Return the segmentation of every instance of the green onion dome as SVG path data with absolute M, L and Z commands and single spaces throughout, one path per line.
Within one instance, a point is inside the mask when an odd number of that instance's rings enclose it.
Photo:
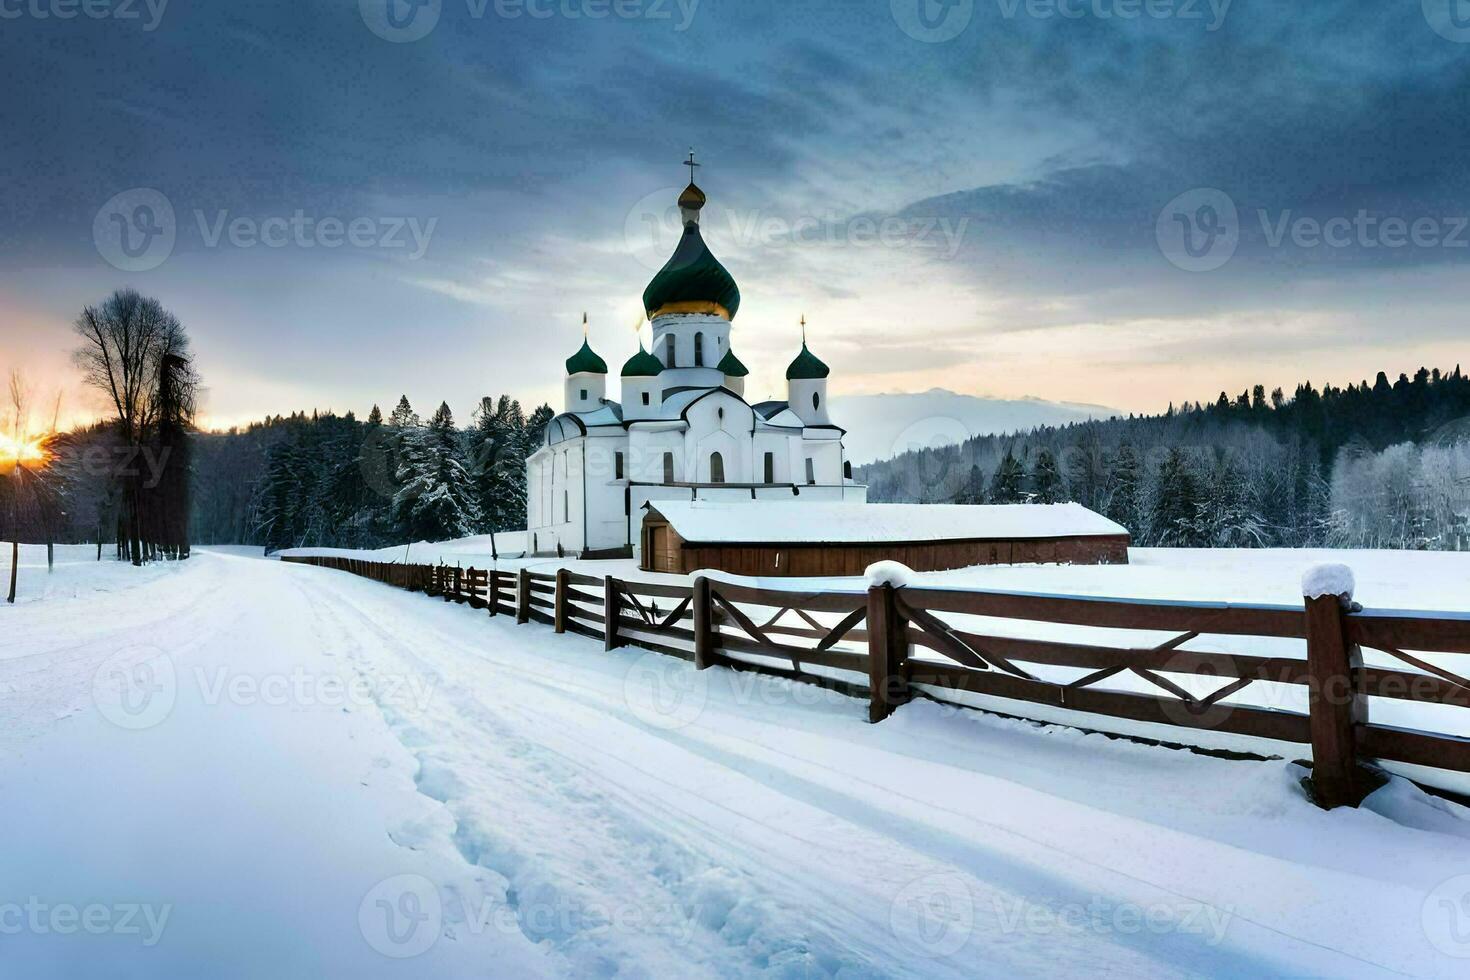
M 718 366 L 718 370 L 727 377 L 747 377 L 749 372 L 745 365 L 735 356 L 732 349 L 727 349 Z
M 607 374 L 608 369 L 604 360 L 591 349 L 585 338 L 583 345 L 572 357 L 567 359 L 565 363 L 568 375 L 580 373 Z
M 829 367 L 809 351 L 804 341 L 801 351 L 788 367 L 786 376 L 787 380 L 807 380 L 826 379 L 830 372 Z
M 640 343 L 638 352 L 629 359 L 622 368 L 621 376 L 625 378 L 632 377 L 656 377 L 663 371 L 663 365 L 655 356 L 645 350 L 641 342 Z
M 703 194 L 693 185 L 680 197 L 681 211 L 685 219 L 684 230 L 672 256 L 647 287 L 643 297 L 645 310 L 650 320 L 661 314 L 678 313 L 712 313 L 732 321 L 739 308 L 740 294 L 734 279 L 709 250 L 702 238 L 698 222 L 699 205 L 703 205 Z

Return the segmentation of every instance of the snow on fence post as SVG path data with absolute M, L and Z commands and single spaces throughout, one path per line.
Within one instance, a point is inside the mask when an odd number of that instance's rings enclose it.
M 875 723 L 887 718 L 897 706 L 907 700 L 907 686 L 903 671 L 906 649 L 903 626 L 897 611 L 896 590 L 890 583 L 872 585 L 868 590 L 867 621 L 870 686 L 869 722 Z
M 518 580 L 516 620 L 517 624 L 524 624 L 529 621 L 531 582 L 530 573 L 527 568 L 521 568 L 519 572 Z
M 694 641 L 694 660 L 696 668 L 702 670 L 711 666 L 711 650 L 713 642 L 713 632 L 711 624 L 710 580 L 705 576 L 699 576 L 693 581 L 692 606 Z
M 1360 648 L 1348 640 L 1344 617 L 1352 606 L 1352 575 L 1345 566 L 1324 566 L 1310 570 L 1303 578 L 1308 672 L 1309 721 L 1312 744 L 1313 768 L 1309 786 L 1318 805 L 1327 810 L 1343 805 L 1356 807 L 1373 787 L 1373 781 L 1358 765 L 1355 726 L 1367 723 L 1368 701 L 1355 682 L 1355 671 L 1363 667 Z
M 556 573 L 553 609 L 554 615 L 554 631 L 558 634 L 564 633 L 566 627 L 569 581 L 569 570 L 565 568 L 559 568 Z
M 619 638 L 618 621 L 621 606 L 620 595 L 621 582 L 608 574 L 604 579 L 604 602 L 603 606 L 605 651 L 610 651 L 623 645 Z

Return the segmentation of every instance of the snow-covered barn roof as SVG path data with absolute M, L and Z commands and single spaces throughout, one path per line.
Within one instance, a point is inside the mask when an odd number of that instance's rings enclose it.
M 1078 504 L 1014 505 L 871 504 L 834 502 L 728 501 L 650 501 L 647 508 L 667 520 L 684 542 L 777 543 L 855 543 L 969 540 L 1041 539 L 1128 535 L 1126 528 Z

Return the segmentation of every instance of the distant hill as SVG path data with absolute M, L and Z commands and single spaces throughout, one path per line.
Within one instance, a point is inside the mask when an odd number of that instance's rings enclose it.
M 831 418 L 849 431 L 845 441 L 848 458 L 858 465 L 890 458 L 913 449 L 958 444 L 976 436 L 1014 433 L 1045 425 L 1062 425 L 1092 419 L 1104 419 L 1124 414 L 1115 409 L 1096 405 L 1048 401 L 1034 397 L 1012 400 L 966 395 L 938 388 L 920 393 L 886 394 L 859 396 L 834 396 L 831 400 Z

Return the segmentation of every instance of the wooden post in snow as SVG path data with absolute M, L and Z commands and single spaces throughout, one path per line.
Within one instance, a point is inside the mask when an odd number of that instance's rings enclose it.
M 693 583 L 692 606 L 692 623 L 694 635 L 694 660 L 696 668 L 701 670 L 710 667 L 712 662 L 713 632 L 711 616 L 710 581 L 706 576 L 698 576 Z
M 517 624 L 524 624 L 529 621 L 530 605 L 530 593 L 531 581 L 529 569 L 523 568 L 519 570 L 517 596 L 517 605 L 516 620 Z
M 872 586 L 868 593 L 867 617 L 870 687 L 870 722 L 876 723 L 888 717 L 898 705 L 906 701 L 908 692 L 904 671 L 907 648 L 903 625 L 897 610 L 896 591 L 890 584 Z
M 556 573 L 555 580 L 555 589 L 553 607 L 554 631 L 558 634 L 564 633 L 566 625 L 568 596 L 567 591 L 570 586 L 569 577 L 569 570 L 565 568 L 559 568 Z
M 621 583 L 610 575 L 604 577 L 604 606 L 603 610 L 604 624 L 605 650 L 610 651 L 622 645 L 618 635 L 618 620 L 621 606 L 620 593 Z
M 1305 598 L 1310 733 L 1312 742 L 1313 768 L 1310 785 L 1317 803 L 1326 810 L 1341 806 L 1357 806 L 1372 788 L 1372 780 L 1358 767 L 1355 726 L 1367 723 L 1368 704 L 1366 696 L 1356 687 L 1354 671 L 1363 667 L 1360 647 L 1349 642 L 1344 619 L 1349 596 L 1326 595 Z
M 499 583 L 499 571 L 493 568 L 487 572 L 487 601 L 489 609 L 489 615 L 493 617 L 498 613 L 496 608 Z

